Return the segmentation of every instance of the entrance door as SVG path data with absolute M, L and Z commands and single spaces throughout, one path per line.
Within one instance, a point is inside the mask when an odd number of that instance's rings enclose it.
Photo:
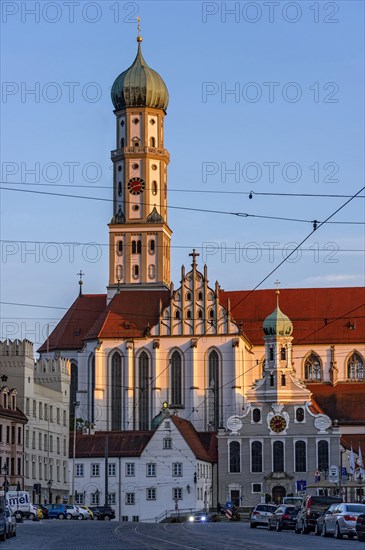
M 231 489 L 230 492 L 230 499 L 233 505 L 237 507 L 239 507 L 240 503 L 240 491 Z
M 283 497 L 287 496 L 286 495 L 286 491 L 284 487 L 280 486 L 275 486 L 272 491 L 272 498 L 275 503 L 280 504 L 282 501 Z

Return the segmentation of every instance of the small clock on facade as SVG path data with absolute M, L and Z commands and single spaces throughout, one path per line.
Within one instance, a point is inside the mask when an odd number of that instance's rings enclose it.
M 128 187 L 129 192 L 133 195 L 138 195 L 142 193 L 144 191 L 145 187 L 145 183 L 143 179 L 138 177 L 134 177 L 129 180 L 127 187 L 128 185 Z
M 280 415 L 276 415 L 271 418 L 270 423 L 270 427 L 273 432 L 278 433 L 282 432 L 286 429 L 287 425 L 286 420 Z

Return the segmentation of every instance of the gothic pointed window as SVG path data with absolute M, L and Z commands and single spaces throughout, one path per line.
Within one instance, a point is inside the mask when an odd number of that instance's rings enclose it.
M 318 381 L 322 380 L 322 372 L 321 363 L 319 357 L 315 353 L 311 353 L 306 359 L 304 368 L 305 374 L 305 380 Z
M 149 422 L 150 396 L 149 362 L 149 358 L 146 352 L 143 351 L 140 355 L 138 361 L 138 388 L 137 399 L 139 419 L 139 430 L 149 430 L 150 428 Z
M 258 473 L 263 471 L 263 462 L 262 443 L 259 441 L 253 441 L 251 445 L 251 468 L 253 473 Z
M 347 362 L 347 377 L 352 380 L 364 379 L 364 362 L 362 358 L 359 353 L 353 352 L 349 358 Z
M 232 473 L 239 473 L 240 471 L 240 443 L 236 441 L 232 441 L 229 445 L 229 472 Z
M 298 472 L 306 472 L 307 468 L 306 467 L 306 442 L 304 441 L 296 441 L 295 444 L 295 471 Z
M 122 397 L 123 393 L 122 388 L 122 358 L 118 352 L 116 352 L 112 355 L 111 362 L 111 429 L 118 431 L 122 430 Z
M 95 355 L 93 354 L 89 357 L 88 372 L 88 409 L 87 420 L 89 424 L 94 424 L 95 404 L 95 381 L 96 377 L 95 372 Z
M 171 357 L 171 375 L 171 407 L 179 407 L 183 406 L 183 382 L 182 359 L 181 355 L 178 351 L 174 351 Z
M 70 416 L 74 418 L 75 410 L 75 403 L 77 402 L 78 380 L 78 366 L 76 362 L 75 361 L 71 361 L 70 384 Z
M 208 427 L 211 429 L 217 430 L 220 424 L 220 380 L 219 357 L 217 351 L 213 350 L 209 353 L 208 362 Z
M 318 457 L 318 470 L 323 470 L 328 469 L 329 465 L 329 446 L 327 441 L 325 440 L 320 440 L 318 443 L 317 449 Z
M 273 444 L 273 472 L 284 472 L 284 445 L 282 441 L 275 441 Z

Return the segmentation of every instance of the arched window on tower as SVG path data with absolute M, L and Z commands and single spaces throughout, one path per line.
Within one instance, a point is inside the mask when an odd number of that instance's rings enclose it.
M 122 430 L 122 397 L 123 393 L 122 388 L 122 358 L 118 352 L 116 352 L 112 355 L 111 362 L 111 430 L 118 431 Z
M 220 379 L 219 356 L 217 351 L 213 350 L 209 353 L 208 360 L 208 426 L 210 429 L 217 430 L 220 424 Z
M 360 354 L 354 351 L 349 358 L 347 362 L 347 377 L 351 380 L 364 380 L 364 362 Z
M 171 381 L 171 407 L 183 407 L 183 380 L 182 359 L 181 355 L 178 351 L 174 351 L 171 357 L 170 377 Z
M 286 351 L 285 347 L 281 347 L 280 354 L 280 358 L 281 360 L 285 360 L 286 358 Z
M 151 137 L 150 140 L 150 147 L 156 147 L 156 141 L 155 137 Z
M 137 252 L 137 242 L 138 241 L 134 240 L 132 242 L 132 254 L 136 254 Z
M 75 412 L 75 403 L 77 402 L 78 380 L 78 366 L 76 362 L 75 361 L 71 361 L 70 384 L 70 417 L 74 418 Z
M 269 360 L 272 361 L 274 360 L 274 351 L 273 347 L 270 347 L 269 350 Z
M 142 248 L 142 244 L 141 240 L 138 240 L 137 243 L 137 254 L 141 254 Z
M 306 358 L 305 363 L 304 370 L 305 380 L 318 381 L 322 380 L 322 372 L 321 365 L 319 357 L 316 354 L 312 353 Z
M 232 441 L 229 445 L 229 472 L 232 473 L 239 473 L 241 469 L 240 466 L 240 443 L 237 441 Z
M 140 355 L 138 361 L 138 384 L 139 396 L 137 393 L 137 397 L 139 420 L 139 430 L 149 430 L 150 428 L 149 422 L 150 414 L 150 389 L 149 366 L 149 358 L 146 352 L 143 351 Z

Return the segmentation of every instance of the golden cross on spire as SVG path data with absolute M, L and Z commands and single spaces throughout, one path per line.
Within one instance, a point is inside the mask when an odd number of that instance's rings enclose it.
M 279 289 L 280 281 L 277 279 L 274 283 L 276 286 L 277 287 L 275 292 L 277 296 L 277 308 L 279 305 L 279 297 L 280 291 Z
M 137 29 L 138 31 L 137 42 L 141 43 L 143 39 L 141 35 L 140 36 L 141 27 L 140 23 L 141 19 L 140 16 L 137 16 Z

